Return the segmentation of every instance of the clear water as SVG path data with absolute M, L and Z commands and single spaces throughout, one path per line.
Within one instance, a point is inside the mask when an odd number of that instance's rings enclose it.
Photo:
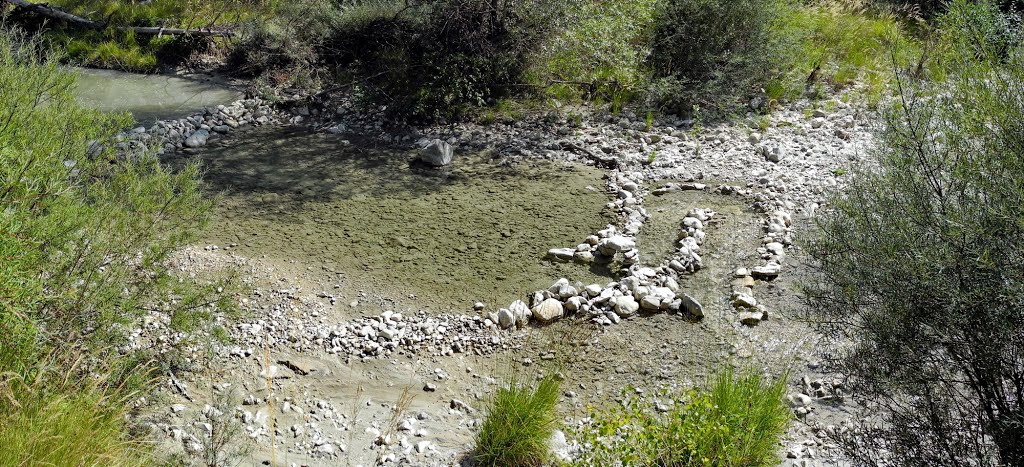
M 337 272 L 340 281 L 387 296 L 405 297 L 410 293 L 442 309 L 464 310 L 477 300 L 501 307 L 564 276 L 585 282 L 607 282 L 608 271 L 572 264 L 551 263 L 543 259 L 549 248 L 574 246 L 610 221 L 602 213 L 608 198 L 603 191 L 603 171 L 583 166 L 539 161 L 504 164 L 484 153 L 468 154 L 458 152 L 453 166 L 442 170 L 416 166 L 413 151 L 345 145 L 340 137 L 292 129 L 264 127 L 236 134 L 182 157 L 197 156 L 205 168 L 208 189 L 221 194 L 215 221 L 206 240 L 217 245 L 237 244 L 236 252 L 280 262 L 294 261 L 305 266 Z
M 241 91 L 225 85 L 210 78 L 135 74 L 106 70 L 76 69 L 79 75 L 76 93 L 80 102 L 86 106 L 106 111 L 119 112 L 128 111 L 142 124 L 148 125 L 159 119 L 181 118 L 200 111 L 207 107 L 230 103 L 242 97 Z

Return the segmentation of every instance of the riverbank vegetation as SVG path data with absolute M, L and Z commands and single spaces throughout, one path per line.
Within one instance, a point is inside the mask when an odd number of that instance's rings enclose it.
M 447 121 L 516 96 L 541 102 L 587 101 L 616 110 L 631 105 L 656 113 L 729 115 L 769 111 L 777 105 L 842 90 L 882 108 L 886 125 L 875 154 L 881 169 L 850 174 L 850 189 L 834 196 L 819 225 L 821 236 L 808 246 L 818 268 L 807 298 L 836 350 L 834 364 L 862 395 L 872 396 L 868 414 L 887 421 L 838 435 L 849 457 L 867 464 L 1016 465 L 1023 463 L 1022 338 L 1024 191 L 1024 89 L 1019 2 L 953 2 L 950 12 L 930 1 L 906 9 L 901 2 L 745 0 L 623 0 L 608 7 L 597 1 L 464 0 L 345 2 L 145 2 L 94 1 L 60 3 L 77 14 L 118 24 L 226 27 L 238 33 L 236 38 L 138 37 L 123 31 L 79 31 L 45 24 L 49 34 L 36 41 L 5 29 L 0 35 L 0 376 L 0 465 L 140 465 L 148 462 L 148 451 L 129 420 L 137 400 L 174 361 L 132 347 L 127 336 L 149 310 L 160 309 L 177 325 L 196 325 L 227 305 L 216 286 L 178 280 L 165 267 L 170 253 L 195 240 L 211 204 L 200 195 L 197 166 L 169 172 L 150 155 L 118 157 L 112 137 L 131 120 L 83 109 L 71 97 L 75 78 L 58 67 L 60 61 L 150 70 L 203 49 L 264 88 L 312 95 L 344 90 L 397 119 Z M 789 411 L 781 404 L 785 381 L 725 372 L 709 382 L 706 390 L 668 396 L 675 403 L 659 411 L 635 404 L 595 415 L 581 435 L 593 447 L 583 459 L 641 465 L 771 465 Z M 478 439 L 478 460 L 495 466 L 543 460 L 558 391 L 557 380 L 544 380 L 536 388 L 511 384 L 499 392 Z M 72 55 L 56 57 L 41 51 L 62 46 Z M 528 430 L 534 438 L 507 438 Z
M 115 29 L 83 31 L 55 22 L 42 26 L 82 64 L 151 72 L 161 66 L 202 63 L 194 57 L 205 56 L 227 65 L 226 71 L 250 77 L 264 90 L 295 88 L 311 93 L 333 90 L 357 91 L 368 105 L 386 107 L 391 117 L 416 120 L 451 119 L 465 114 L 468 109 L 492 106 L 511 96 L 539 102 L 587 100 L 619 109 L 628 103 L 655 112 L 688 115 L 696 108 L 723 115 L 747 108 L 764 112 L 779 103 L 820 95 L 825 90 L 856 88 L 873 103 L 879 101 L 893 70 L 893 58 L 905 68 L 922 55 L 933 29 L 927 18 L 936 10 L 931 4 L 906 9 L 901 2 L 858 0 L 621 0 L 616 2 L 511 0 L 496 2 L 476 0 L 357 1 L 305 0 L 294 2 L 224 0 L 197 2 L 90 0 L 86 2 L 55 2 L 75 14 L 102 19 L 113 25 L 217 28 L 234 32 L 232 37 L 142 36 Z
M 681 394 L 665 394 L 656 401 L 646 400 L 628 393 L 623 395 L 621 404 L 593 412 L 577 434 L 583 447 L 581 455 L 572 465 L 585 466 L 604 465 L 739 466 L 769 466 L 778 464 L 777 445 L 792 414 L 783 401 L 786 385 L 785 377 L 767 378 L 750 370 L 739 375 L 730 368 L 718 372 L 701 388 L 696 388 Z
M 854 390 L 866 402 L 865 423 L 839 435 L 845 452 L 860 465 L 1024 465 L 1024 357 L 1024 335 L 1019 324 L 1024 318 L 1020 304 L 1024 301 L 1024 214 L 1021 209 L 1024 192 L 1024 49 L 1018 18 L 1001 13 L 995 3 L 957 0 L 938 21 L 944 79 L 939 83 L 900 73 L 897 100 L 883 115 L 885 124 L 874 156 L 880 167 L 855 173 L 848 188 L 830 199 L 831 209 L 819 220 L 820 236 L 808 248 L 817 262 L 817 280 L 809 287 L 808 302 L 832 346 L 834 369 L 850 377 Z
M 9 29 L 0 32 L 0 215 L 0 377 L 0 465 L 138 465 L 145 462 L 147 452 L 124 415 L 133 410 L 135 400 L 152 389 L 151 370 L 165 368 L 171 356 L 133 350 L 127 338 L 148 310 L 160 310 L 176 317 L 179 324 L 199 324 L 217 302 L 216 291 L 171 276 L 165 264 L 171 252 L 193 241 L 211 204 L 198 191 L 198 167 L 192 165 L 172 174 L 148 154 L 131 161 L 117 157 L 112 136 L 131 122 L 126 115 L 109 115 L 77 106 L 73 96 L 74 76 L 58 67 L 57 60 L 45 57 L 43 45 Z

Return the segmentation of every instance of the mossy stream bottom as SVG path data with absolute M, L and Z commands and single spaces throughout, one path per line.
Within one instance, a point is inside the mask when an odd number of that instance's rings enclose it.
M 469 154 L 457 150 L 454 166 L 441 170 L 416 166 L 414 152 L 345 144 L 341 137 L 286 129 L 255 129 L 218 141 L 194 153 L 205 166 L 207 186 L 221 197 L 206 242 L 222 245 L 235 244 L 239 254 L 332 271 L 350 286 L 384 296 L 404 298 L 411 294 L 441 309 L 466 310 L 475 300 L 501 307 L 562 277 L 585 282 L 607 283 L 607 271 L 571 264 L 556 264 L 543 260 L 548 248 L 573 246 L 608 223 L 601 171 L 583 166 L 541 161 L 503 163 L 484 153 Z

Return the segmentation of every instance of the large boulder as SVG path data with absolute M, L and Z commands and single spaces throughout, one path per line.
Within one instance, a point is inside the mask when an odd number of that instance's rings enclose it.
M 453 147 L 448 143 L 439 139 L 434 139 L 421 149 L 418 158 L 426 164 L 436 167 L 441 167 L 451 164 L 453 157 Z
M 534 318 L 541 323 L 548 323 L 556 320 L 562 317 L 564 313 L 563 305 L 558 299 L 550 298 L 545 300 L 532 310 Z

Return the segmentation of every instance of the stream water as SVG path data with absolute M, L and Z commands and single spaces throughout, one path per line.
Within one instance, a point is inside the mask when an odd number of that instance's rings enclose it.
M 339 282 L 388 296 L 405 297 L 411 294 L 439 308 L 465 310 L 477 300 L 502 306 L 562 277 L 607 283 L 607 271 L 543 260 L 547 249 L 575 245 L 592 232 L 604 227 L 608 221 L 601 213 L 606 200 L 601 171 L 583 166 L 543 162 L 503 164 L 483 153 L 458 155 L 452 167 L 441 170 L 416 165 L 414 152 L 345 144 L 341 137 L 288 128 L 250 129 L 183 157 L 197 156 L 205 167 L 207 187 L 221 196 L 208 240 L 219 245 L 232 245 L 242 255 L 267 258 L 272 262 L 292 261 L 336 274 Z
M 180 118 L 202 110 L 204 107 L 230 103 L 242 97 L 241 92 L 213 78 L 198 75 L 189 77 L 133 74 L 107 70 L 77 69 L 79 75 L 77 85 L 77 96 L 83 105 L 106 111 L 122 112 L 127 111 L 131 112 L 137 121 L 148 126 L 158 119 Z

